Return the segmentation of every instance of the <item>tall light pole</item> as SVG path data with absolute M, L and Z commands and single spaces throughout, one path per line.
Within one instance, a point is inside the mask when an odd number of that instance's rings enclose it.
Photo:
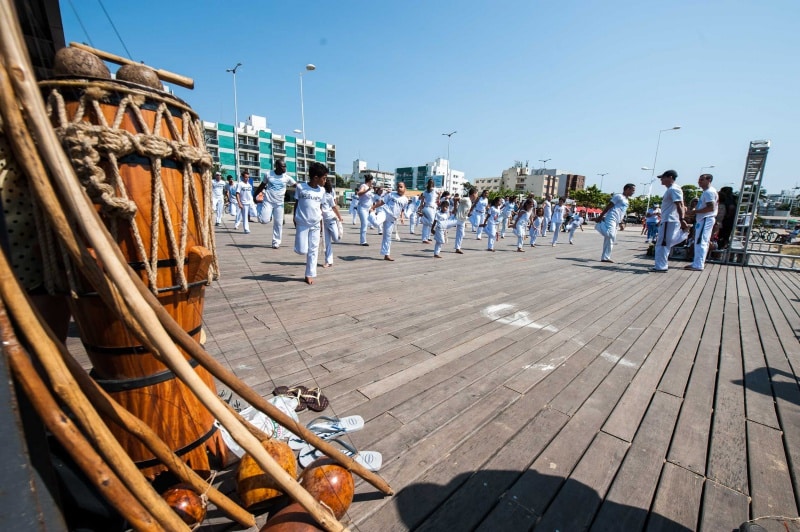
M 605 175 L 608 175 L 608 173 L 598 173 L 597 176 L 598 174 L 601 178 L 600 186 L 600 190 L 602 193 L 603 184 L 603 180 Z
M 300 72 L 300 86 L 301 108 L 301 122 L 303 138 L 303 157 L 305 160 L 306 131 L 305 127 L 304 114 L 304 105 L 303 82 L 303 77 L 306 71 L 313 71 L 316 69 L 316 65 L 310 63 L 305 66 L 305 71 Z
M 660 138 L 662 133 L 666 131 L 678 130 L 681 129 L 681 126 L 672 126 L 674 127 L 659 130 L 653 165 L 651 169 L 651 178 L 650 185 L 648 189 L 648 197 L 647 208 L 649 211 L 649 206 L 651 193 L 652 189 L 652 184 L 655 179 L 655 174 L 658 154 L 660 143 Z M 644 169 L 646 167 L 641 167 Z
M 538 161 L 541 162 L 542 162 L 542 169 L 545 169 L 546 167 L 546 163 L 553 159 L 547 158 L 549 159 L 542 159 Z
M 238 108 L 237 95 L 236 76 L 238 68 L 243 64 L 239 62 L 236 66 L 231 69 L 226 69 L 226 72 L 233 73 L 234 102 L 235 119 L 234 122 L 234 145 L 235 167 L 236 178 L 239 179 L 239 161 L 238 138 Z
M 445 190 L 449 190 L 452 185 L 451 181 L 452 179 L 451 167 L 450 156 L 450 144 L 452 136 L 458 132 L 455 130 L 449 133 L 443 133 L 441 134 L 448 137 L 447 150 L 447 161 L 448 169 L 447 182 L 445 186 Z

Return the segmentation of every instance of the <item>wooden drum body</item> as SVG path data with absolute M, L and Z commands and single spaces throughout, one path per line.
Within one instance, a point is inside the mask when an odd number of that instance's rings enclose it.
M 130 83 L 102 80 L 66 80 L 41 82 L 51 120 L 89 196 L 97 204 L 100 215 L 128 261 L 174 319 L 197 341 L 200 336 L 205 288 L 215 271 L 214 246 L 210 212 L 210 176 L 211 160 L 204 147 L 202 124 L 186 103 L 166 93 Z M 72 309 L 85 347 L 93 365 L 92 376 L 124 407 L 148 424 L 192 468 L 201 471 L 210 470 L 206 449 L 223 459 L 224 445 L 215 430 L 213 417 L 189 389 L 152 355 L 85 281 L 73 278 L 73 288 L 79 297 L 72 299 Z M 111 422 L 108 426 L 147 476 L 152 477 L 164 469 L 144 445 Z M 212 376 L 183 353 L 209 388 L 215 390 Z

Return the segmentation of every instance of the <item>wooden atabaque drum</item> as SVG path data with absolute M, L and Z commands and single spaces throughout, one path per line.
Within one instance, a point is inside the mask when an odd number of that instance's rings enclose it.
M 211 159 L 204 147 L 202 124 L 188 105 L 167 93 L 131 83 L 111 80 L 62 79 L 40 82 L 51 120 L 81 181 L 132 268 L 137 272 L 180 326 L 196 340 L 200 337 L 205 287 L 214 272 L 214 247 L 210 208 L 210 179 Z M 215 430 L 214 419 L 192 392 L 147 350 L 85 282 L 75 274 L 73 284 L 79 297 L 72 299 L 72 310 L 93 367 L 92 376 L 123 406 L 151 426 L 170 447 L 196 471 L 210 470 L 206 449 L 222 457 L 225 447 Z M 152 477 L 164 469 L 146 447 L 114 423 L 108 425 L 146 476 Z M 214 391 L 213 377 L 184 353 L 205 383 Z

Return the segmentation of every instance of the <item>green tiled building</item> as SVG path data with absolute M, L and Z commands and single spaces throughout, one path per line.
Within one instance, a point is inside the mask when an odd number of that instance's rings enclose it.
M 252 178 L 259 182 L 260 176 L 272 170 L 275 158 L 285 158 L 288 175 L 299 181 L 307 181 L 307 167 L 314 161 L 326 164 L 330 174 L 336 173 L 336 149 L 335 145 L 320 141 L 307 140 L 293 136 L 274 133 L 267 128 L 266 117 L 250 116 L 247 121 L 239 125 L 238 132 L 234 136 L 234 127 L 228 124 L 208 122 L 204 122 L 206 146 L 215 163 L 219 164 L 224 175 L 236 175 L 236 159 L 234 142 L 238 142 L 239 170 L 248 169 Z

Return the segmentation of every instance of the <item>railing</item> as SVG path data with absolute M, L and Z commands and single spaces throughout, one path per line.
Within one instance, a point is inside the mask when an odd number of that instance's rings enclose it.
M 280 154 L 286 154 L 286 152 L 285 148 L 284 148 L 273 146 L 273 153 Z

